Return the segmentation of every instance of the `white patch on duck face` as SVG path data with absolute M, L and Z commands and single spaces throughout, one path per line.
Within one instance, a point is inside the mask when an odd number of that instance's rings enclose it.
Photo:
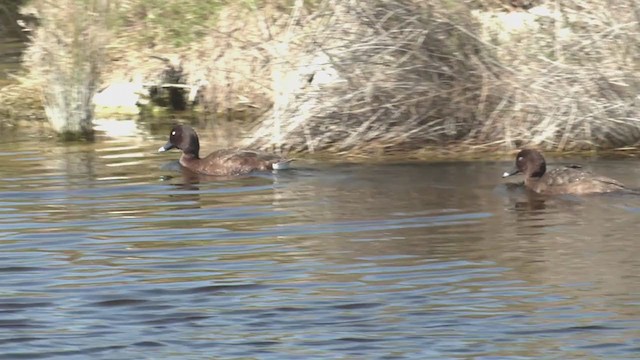
M 519 161 L 523 161 L 524 159 L 522 156 L 520 158 L 519 156 L 517 160 Z
M 171 135 L 174 136 L 176 135 L 176 131 L 175 130 L 171 132 Z
M 504 178 L 510 176 L 510 173 L 508 172 L 504 172 L 502 177 Z

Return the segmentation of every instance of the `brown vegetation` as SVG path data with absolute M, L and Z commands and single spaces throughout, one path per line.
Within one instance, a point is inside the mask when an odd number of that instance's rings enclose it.
M 82 136 L 91 138 L 93 133 L 93 97 L 98 88 L 105 47 L 108 42 L 108 36 L 106 24 L 107 4 L 99 0 L 93 0 L 80 2 L 73 0 L 55 1 L 34 1 L 34 9 L 39 14 L 40 24 L 35 33 L 30 47 L 25 57 L 27 65 L 36 79 L 40 80 L 40 84 L 45 112 L 55 132 L 72 137 Z
M 145 82 L 163 70 L 159 61 L 149 61 L 150 54 L 176 59 L 186 74 L 185 84 L 209 84 L 201 96 L 206 123 L 220 123 L 220 113 L 255 119 L 245 137 L 234 141 L 242 145 L 296 152 L 387 153 L 428 148 L 483 151 L 507 150 L 522 146 L 536 146 L 546 150 L 600 149 L 634 145 L 640 141 L 639 110 L 640 4 L 633 0 L 612 3 L 604 0 L 528 1 L 527 10 L 516 9 L 510 1 L 496 0 L 462 2 L 449 0 L 319 1 L 266 1 L 253 8 L 245 5 L 215 3 L 215 16 L 210 11 L 190 15 L 191 26 L 167 29 L 179 19 L 168 19 L 159 27 L 147 19 L 154 10 L 154 20 L 164 13 L 142 0 L 120 1 L 123 31 L 110 46 L 106 78 L 130 78 L 141 74 Z M 200 11 L 196 0 L 185 1 L 184 5 Z M 180 39 L 169 37 L 170 33 L 180 34 Z
M 310 17 L 315 19 L 310 32 L 306 26 L 292 25 L 286 38 L 281 41 L 280 59 L 274 66 L 274 110 L 267 119 L 259 123 L 249 146 L 283 146 L 290 151 L 381 152 L 418 149 L 429 143 L 444 143 L 461 140 L 478 126 L 496 101 L 494 95 L 487 91 L 488 84 L 497 76 L 499 65 L 487 46 L 476 37 L 479 27 L 466 6 L 444 1 L 440 2 L 407 1 L 355 2 L 326 1 Z M 301 13 L 291 24 L 310 24 Z
M 324 2 L 324 8 L 311 15 L 324 18 L 316 23 L 312 32 L 305 26 L 295 27 L 283 59 L 288 69 L 273 71 L 291 75 L 320 58 L 327 59 L 324 72 L 332 74 L 330 81 L 303 87 L 299 78 L 292 83 L 282 81 L 274 83 L 274 111 L 265 119 L 257 124 L 253 137 L 247 144 L 258 146 L 283 146 L 291 150 L 357 152 L 409 150 L 431 145 L 470 149 L 505 150 L 520 146 L 534 146 L 555 150 L 609 148 L 635 144 L 640 140 L 638 97 L 639 21 L 640 6 L 633 1 L 619 2 L 612 6 L 608 1 L 573 1 L 551 2 L 540 13 L 475 11 L 467 6 L 446 0 L 427 2 L 407 0 L 376 2 L 373 6 L 368 2 Z M 309 24 L 302 16 L 296 23 Z
M 107 6 L 101 0 L 84 1 L 65 0 L 56 2 L 46 1 L 35 1 L 32 10 L 38 17 L 40 22 L 33 36 L 31 45 L 25 55 L 25 63 L 31 72 L 29 80 L 31 86 L 39 88 L 47 119 L 55 131 L 65 137 L 72 138 L 82 137 L 91 138 L 93 134 L 92 120 L 94 111 L 93 98 L 99 84 L 100 76 L 100 68 L 103 62 L 104 49 L 109 39 L 106 24 Z

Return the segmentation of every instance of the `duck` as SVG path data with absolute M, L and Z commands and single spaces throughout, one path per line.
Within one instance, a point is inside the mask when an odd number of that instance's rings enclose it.
M 182 154 L 179 160 L 181 166 L 197 174 L 215 176 L 234 176 L 245 175 L 255 171 L 260 171 L 281 170 L 288 169 L 289 165 L 292 160 L 273 154 L 261 151 L 245 149 L 221 149 L 213 152 L 202 159 L 199 154 L 200 148 L 199 139 L 197 133 L 191 126 L 185 125 L 176 125 L 171 130 L 168 142 L 157 150 L 163 152 L 176 148 L 182 150 Z
M 558 168 L 546 172 L 546 163 L 542 154 L 538 151 L 534 149 L 522 149 L 516 156 L 515 167 L 510 171 L 504 173 L 503 178 L 512 176 L 521 173 L 525 175 L 524 184 L 526 188 L 538 194 L 549 195 L 565 194 L 580 195 L 598 193 L 606 193 L 620 191 L 630 191 L 625 185 L 614 179 L 607 177 L 594 174 L 575 165 Z

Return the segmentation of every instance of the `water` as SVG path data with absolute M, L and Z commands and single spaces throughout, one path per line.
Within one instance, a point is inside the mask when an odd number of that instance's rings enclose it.
M 508 187 L 499 177 L 512 162 L 387 163 L 359 164 L 298 161 L 296 170 L 228 180 L 193 179 L 171 170 L 178 152 L 157 154 L 155 150 L 167 140 L 163 135 L 101 139 L 95 144 L 64 145 L 48 139 L 4 136 L 0 152 L 0 359 L 125 359 L 472 359 L 632 359 L 640 354 L 640 197 L 610 195 L 585 197 L 530 198 L 522 189 Z M 587 166 L 634 186 L 640 186 L 640 167 L 637 159 L 586 161 Z

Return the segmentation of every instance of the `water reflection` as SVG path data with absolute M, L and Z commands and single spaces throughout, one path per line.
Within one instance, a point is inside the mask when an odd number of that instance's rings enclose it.
M 640 198 L 611 196 L 541 198 L 499 180 L 506 162 L 374 164 L 324 164 L 300 161 L 295 170 L 229 179 L 201 178 L 178 170 L 174 161 L 154 154 L 163 134 L 140 142 L 114 139 L 91 144 L 67 145 L 21 140 L 0 145 L 0 262 L 0 290 L 6 296 L 0 303 L 2 358 L 92 357 L 139 358 L 142 349 L 149 358 L 434 358 L 632 358 L 640 348 L 637 304 L 640 292 L 638 247 L 635 243 Z M 592 163 L 631 185 L 636 177 L 629 160 Z

